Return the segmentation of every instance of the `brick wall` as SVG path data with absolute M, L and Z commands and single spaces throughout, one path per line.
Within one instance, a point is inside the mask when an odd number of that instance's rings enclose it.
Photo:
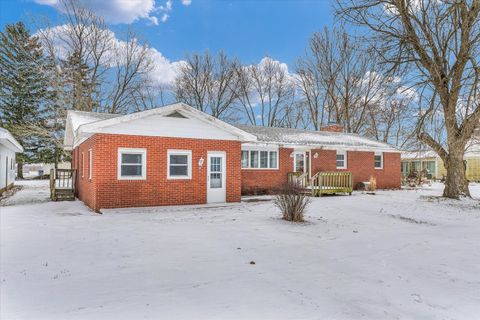
M 279 148 L 279 170 L 269 169 L 268 170 L 262 169 L 242 169 L 241 180 L 242 194 L 264 194 L 273 193 L 284 184 L 287 182 L 287 173 L 293 171 L 293 159 L 289 156 L 294 150 L 290 148 Z
M 94 208 L 96 197 L 95 187 L 97 166 L 95 166 L 96 140 L 96 136 L 92 136 L 72 151 L 72 168 L 76 169 L 76 196 L 84 202 L 89 208 Z M 89 149 L 92 149 L 92 179 L 89 179 Z M 83 152 L 84 161 L 82 161 L 82 154 Z M 82 165 L 85 167 L 82 169 Z M 84 174 L 82 175 L 82 170 Z
M 102 208 L 114 208 L 138 206 L 151 206 L 185 204 L 201 204 L 207 202 L 207 151 L 225 151 L 227 164 L 226 173 L 226 194 L 227 202 L 235 202 L 240 201 L 241 189 L 241 143 L 236 141 L 204 140 L 178 138 L 135 136 L 104 134 L 96 134 L 74 150 L 74 162 L 79 168 L 78 197 L 96 211 Z M 117 180 L 117 166 L 118 148 L 145 148 L 147 152 L 147 163 L 146 180 Z M 167 180 L 167 149 L 192 150 L 192 179 Z M 81 179 L 81 169 L 77 160 L 85 149 L 85 163 L 87 163 L 88 149 L 92 146 L 93 152 L 93 177 L 91 182 L 87 181 L 88 177 L 88 171 L 86 167 L 85 178 Z M 199 167 L 198 163 L 200 158 L 204 159 L 203 167 Z
M 384 157 L 383 169 L 374 169 L 374 152 L 356 151 L 347 151 L 347 169 L 336 169 L 336 150 L 313 150 L 312 154 L 318 153 L 318 158 L 316 159 L 312 156 L 312 172 L 314 173 L 320 171 L 347 171 L 352 172 L 354 186 L 355 188 L 358 182 L 369 181 L 371 175 L 377 178 L 377 188 L 382 189 L 391 189 L 400 188 L 401 180 L 400 157 L 400 153 L 383 153 Z
M 311 169 L 313 174 L 319 171 L 348 171 L 352 172 L 354 180 L 354 188 L 358 182 L 369 181 L 371 175 L 377 178 L 377 188 L 382 189 L 391 189 L 400 188 L 401 179 L 400 164 L 400 153 L 384 153 L 384 165 L 383 169 L 374 169 L 374 152 L 352 151 L 348 151 L 347 156 L 347 169 L 336 169 L 336 150 L 313 149 L 312 152 L 312 160 Z M 289 156 L 294 150 L 290 148 L 279 148 L 279 170 L 242 169 L 242 194 L 273 193 L 287 181 L 287 173 L 293 171 L 293 159 Z M 313 156 L 315 153 L 319 154 L 317 158 Z

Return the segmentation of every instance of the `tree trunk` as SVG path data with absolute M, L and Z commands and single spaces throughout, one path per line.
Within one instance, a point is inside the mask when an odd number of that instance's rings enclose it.
M 468 181 L 466 177 L 466 170 L 463 157 L 464 153 L 464 149 L 459 147 L 450 149 L 447 158 L 444 160 L 447 173 L 445 184 L 445 188 L 443 194 L 444 197 L 458 199 L 463 196 L 464 197 L 470 197 L 470 194 L 468 185 Z
M 23 163 L 22 161 L 18 161 L 17 164 L 17 177 L 20 179 L 24 179 L 23 172 Z

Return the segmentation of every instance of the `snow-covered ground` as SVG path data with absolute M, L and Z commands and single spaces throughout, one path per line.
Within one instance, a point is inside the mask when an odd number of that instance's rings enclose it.
M 432 197 L 441 194 L 441 185 L 408 191 L 379 191 L 375 196 L 358 193 L 348 196 L 315 198 L 306 213 L 307 224 L 292 224 L 279 219 L 279 214 L 270 201 L 248 202 L 223 206 L 211 206 L 106 210 L 103 215 L 94 214 L 80 202 L 43 202 L 48 194 L 45 182 L 34 182 L 12 197 L 0 210 L 1 235 L 0 260 L 0 319 L 480 319 L 480 184 L 470 187 L 477 201 L 445 201 Z

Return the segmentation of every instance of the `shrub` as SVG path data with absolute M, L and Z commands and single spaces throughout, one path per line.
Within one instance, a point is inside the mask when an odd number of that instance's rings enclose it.
M 367 191 L 374 193 L 376 190 L 376 178 L 372 176 L 371 175 L 368 186 L 367 187 Z
M 303 222 L 304 220 L 303 214 L 305 209 L 310 202 L 310 198 L 302 192 L 302 190 L 293 184 L 286 184 L 280 191 L 280 193 L 275 196 L 274 200 L 274 204 L 279 208 L 282 213 L 282 218 L 285 220 L 295 222 Z

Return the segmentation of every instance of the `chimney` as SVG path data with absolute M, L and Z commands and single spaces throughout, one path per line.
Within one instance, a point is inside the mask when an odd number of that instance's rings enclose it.
M 320 131 L 335 132 L 340 132 L 340 133 L 344 131 L 344 130 L 343 126 L 340 125 L 333 121 L 329 121 L 327 125 L 320 128 Z

